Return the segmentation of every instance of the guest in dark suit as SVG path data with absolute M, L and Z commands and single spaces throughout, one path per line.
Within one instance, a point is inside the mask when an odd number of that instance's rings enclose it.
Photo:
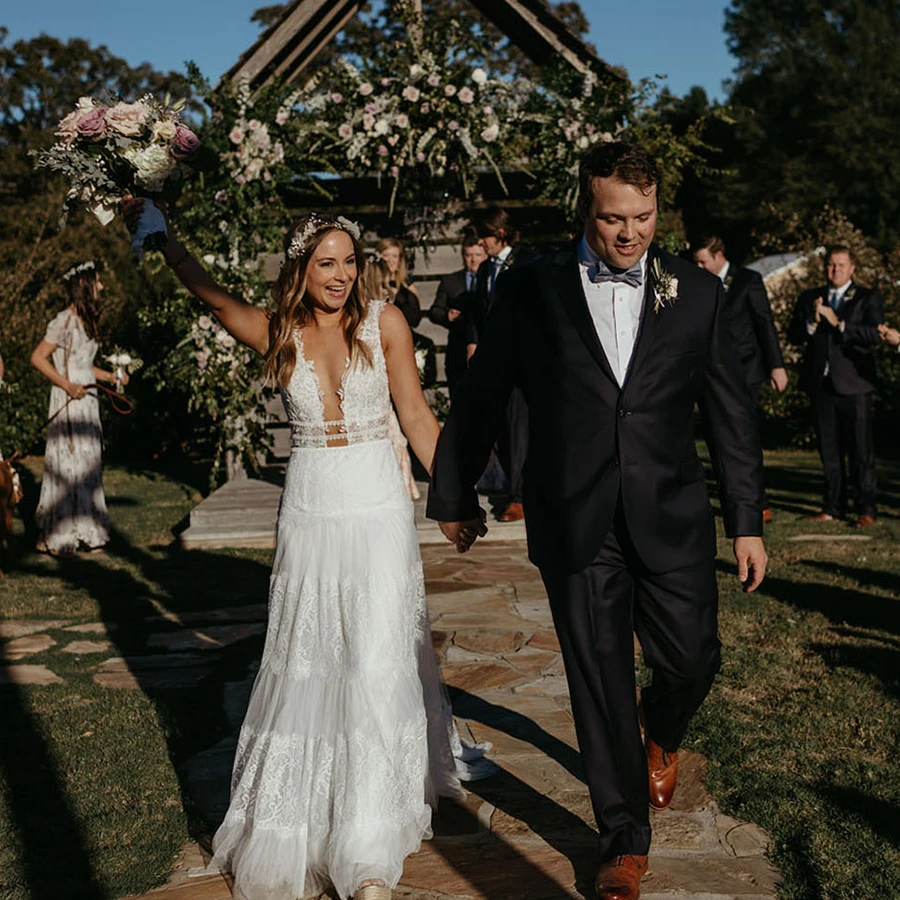
M 518 243 L 518 235 L 512 229 L 508 212 L 494 206 L 485 211 L 476 222 L 476 229 L 481 245 L 489 256 L 478 269 L 467 329 L 467 352 L 469 359 L 474 354 L 483 334 L 488 316 L 492 311 L 498 283 L 505 274 L 535 258 L 534 252 Z M 528 411 L 520 390 L 513 387 L 508 400 L 504 423 L 500 430 L 496 448 L 497 456 L 509 480 L 508 504 L 499 517 L 504 523 L 524 519 L 523 494 L 523 473 L 528 450 Z
M 524 491 L 529 556 L 541 571 L 563 654 L 578 738 L 599 833 L 600 868 L 595 885 L 599 898 L 637 899 L 650 845 L 649 805 L 665 809 L 675 788 L 679 744 L 719 669 L 714 519 L 693 432 L 694 407 L 698 404 L 720 489 L 725 530 L 733 538 L 739 578 L 749 592 L 761 583 L 767 562 L 762 540 L 762 460 L 754 411 L 727 327 L 724 288 L 718 279 L 653 244 L 660 170 L 651 156 L 638 146 L 599 142 L 585 153 L 580 168 L 580 205 L 585 234 L 574 246 L 508 272 L 499 280 L 494 309 L 438 441 L 427 512 L 462 552 L 485 530 L 473 485 L 483 469 L 513 386 L 521 388 L 529 413 L 529 452 Z M 647 740 L 643 747 L 635 698 L 633 628 L 654 678 L 641 697 Z
M 882 295 L 877 291 L 854 283 L 855 261 L 851 248 L 836 245 L 828 250 L 825 260 L 827 285 L 804 292 L 798 299 L 790 329 L 790 341 L 805 348 L 801 369 L 800 387 L 810 395 L 825 483 L 822 511 L 812 518 L 820 522 L 845 517 L 848 501 L 848 482 L 857 515 L 856 527 L 868 527 L 876 522 L 876 476 L 871 415 L 871 400 L 875 385 L 875 370 L 872 347 L 881 341 L 880 327 L 884 322 Z M 849 480 L 844 467 L 845 455 L 849 462 Z
M 464 268 L 442 277 L 430 313 L 432 321 L 449 329 L 445 362 L 448 387 L 452 399 L 456 385 L 467 369 L 467 330 L 469 309 L 476 284 L 476 274 L 481 264 L 487 259 L 487 254 L 476 235 L 472 234 L 464 239 L 462 252 Z
M 726 313 L 731 337 L 740 359 L 746 382 L 754 404 L 758 404 L 762 384 L 767 378 L 773 390 L 783 392 L 789 383 L 767 293 L 761 275 L 752 269 L 733 266 L 725 255 L 725 245 L 720 237 L 709 235 L 692 243 L 692 253 L 695 264 L 720 278 L 726 289 Z M 763 512 L 763 523 L 772 522 L 772 514 L 766 502 Z

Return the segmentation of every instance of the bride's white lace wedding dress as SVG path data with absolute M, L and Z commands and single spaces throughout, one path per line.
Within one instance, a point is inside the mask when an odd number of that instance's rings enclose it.
M 344 446 L 329 446 L 328 436 L 338 423 L 327 423 L 315 368 L 303 355 L 302 335 L 297 331 L 297 366 L 282 396 L 292 430 L 292 450 L 279 514 L 276 550 L 270 585 L 268 629 L 261 664 L 239 739 L 228 812 L 214 839 L 212 867 L 235 873 L 235 897 L 245 900 L 286 900 L 313 895 L 331 885 L 345 899 L 365 880 L 378 878 L 393 888 L 401 876 L 404 858 L 431 835 L 431 812 L 439 795 L 461 795 L 450 747 L 452 719 L 430 638 L 421 565 L 412 507 L 389 437 L 390 396 L 378 322 L 384 303 L 372 302 L 358 334 L 371 350 L 374 365 L 347 365 L 340 392 Z

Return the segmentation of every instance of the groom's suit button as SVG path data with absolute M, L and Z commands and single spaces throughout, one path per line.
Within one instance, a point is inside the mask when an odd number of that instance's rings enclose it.
M 620 418 L 623 418 L 627 416 L 631 415 L 630 411 L 621 408 L 618 410 L 618 414 Z

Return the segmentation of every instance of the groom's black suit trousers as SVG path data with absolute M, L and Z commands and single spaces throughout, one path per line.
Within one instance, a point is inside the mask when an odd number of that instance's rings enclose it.
M 600 837 L 600 859 L 608 859 L 620 854 L 647 854 L 650 844 L 648 771 L 639 728 L 636 698 L 633 633 L 638 635 L 646 664 L 653 672 L 652 684 L 641 693 L 647 735 L 667 750 L 677 750 L 690 720 L 706 696 L 720 665 L 720 645 L 717 634 L 717 592 L 713 559 L 667 573 L 651 573 L 641 563 L 633 547 L 620 507 L 599 553 L 587 568 L 569 575 L 542 570 L 565 665 L 579 745 Z

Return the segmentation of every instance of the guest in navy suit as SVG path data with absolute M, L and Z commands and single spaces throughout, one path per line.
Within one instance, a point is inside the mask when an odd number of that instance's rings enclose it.
M 844 245 L 828 249 L 825 265 L 827 285 L 801 293 L 794 312 L 789 337 L 792 342 L 805 348 L 800 385 L 810 396 L 824 475 L 823 509 L 812 519 L 823 522 L 845 517 L 850 494 L 857 513 L 856 527 L 869 527 L 876 522 L 876 495 L 877 485 L 872 428 L 872 395 L 875 389 L 875 372 L 873 349 L 882 340 L 879 328 L 884 322 L 882 295 L 878 290 L 864 287 L 854 282 L 855 262 L 852 250 Z M 849 478 L 845 469 L 845 456 L 849 465 Z

